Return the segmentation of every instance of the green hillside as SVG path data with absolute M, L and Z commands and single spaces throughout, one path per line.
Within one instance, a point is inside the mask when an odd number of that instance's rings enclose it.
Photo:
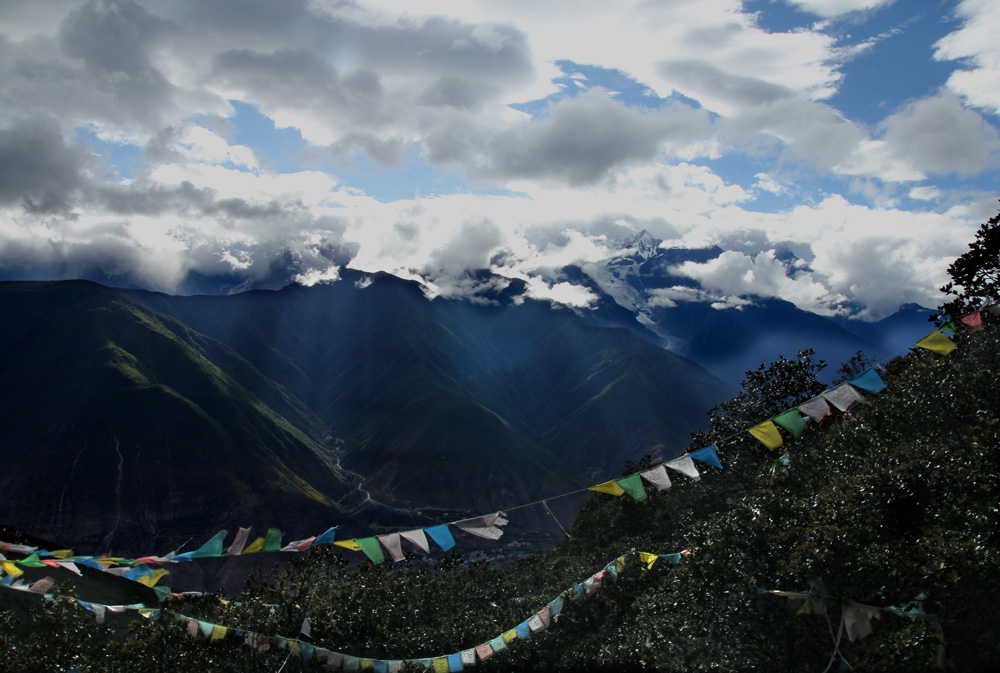
M 105 287 L 81 283 L 6 283 L 0 286 L 0 311 L 7 325 L 0 335 L 0 347 L 6 355 L 0 368 L 0 405 L 7 417 L 0 432 L 9 466 L 0 477 L 6 519 L 48 535 L 72 534 L 75 539 L 107 549 L 197 533 L 229 521 L 291 521 L 289 508 L 337 516 L 356 495 L 338 470 L 332 455 L 320 442 L 323 424 L 300 402 L 228 348 Z

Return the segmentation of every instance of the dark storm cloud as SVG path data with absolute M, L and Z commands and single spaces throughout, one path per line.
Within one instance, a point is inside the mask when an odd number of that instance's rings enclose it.
M 8 128 L 0 129 L 0 204 L 18 204 L 30 212 L 48 213 L 69 210 L 75 195 L 87 184 L 83 172 L 91 158 L 82 147 L 66 144 L 56 122 L 48 118 L 16 119 Z

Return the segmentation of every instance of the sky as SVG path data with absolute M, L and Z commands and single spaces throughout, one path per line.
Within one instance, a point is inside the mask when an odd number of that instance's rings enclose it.
M 707 263 L 679 265 L 674 271 L 698 282 L 707 296 L 776 295 L 812 312 L 880 319 L 908 302 L 937 307 L 948 266 L 998 208 L 1000 193 L 1000 4 L 992 0 L 467 0 L 160 0 L 152 1 L 0 0 L 0 279 L 88 278 L 171 293 L 336 282 L 346 268 L 421 280 L 430 296 L 471 297 L 484 277 L 476 269 L 527 281 L 531 295 L 585 307 L 594 296 L 564 283 L 560 268 L 608 258 L 616 242 L 645 230 L 672 248 L 721 247 L 725 252 Z

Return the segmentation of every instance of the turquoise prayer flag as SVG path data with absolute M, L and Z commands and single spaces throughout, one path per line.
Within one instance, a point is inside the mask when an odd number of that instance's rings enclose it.
M 882 391 L 886 387 L 885 383 L 877 372 L 873 369 L 869 369 L 850 381 L 850 384 L 864 391 L 877 394 Z
M 690 457 L 723 470 L 721 462 L 720 462 L 717 454 L 715 445 L 712 444 L 696 451 L 689 453 Z
M 189 554 L 189 558 L 202 558 L 219 557 L 223 555 L 223 541 L 228 531 L 222 530 L 205 543 L 199 548 Z
M 455 542 L 446 524 L 424 529 L 425 533 L 431 537 L 441 548 L 442 550 L 447 551 L 455 546 Z
M 324 545 L 329 545 L 333 543 L 338 526 L 333 526 L 318 537 L 313 542 L 313 546 Z

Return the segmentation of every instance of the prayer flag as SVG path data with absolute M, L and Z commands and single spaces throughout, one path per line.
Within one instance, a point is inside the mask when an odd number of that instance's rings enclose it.
M 504 516 L 504 512 L 497 512 L 492 514 L 456 522 L 454 525 L 466 532 L 486 539 L 497 540 L 503 535 L 503 530 L 498 527 L 506 525 L 508 521 Z
M 279 551 L 282 545 L 281 543 L 282 533 L 278 528 L 269 528 L 266 534 L 264 542 L 260 552 L 272 552 Z
M 515 631 L 519 639 L 526 639 L 530 638 L 531 633 L 530 628 L 527 621 L 525 621 L 515 627 Z
M 218 625 L 213 625 L 211 632 L 210 638 L 210 642 L 216 642 L 224 639 L 227 633 L 227 627 L 222 626 Z
M 491 657 L 494 653 L 489 641 L 480 645 L 475 648 L 476 653 L 481 661 L 485 661 Z
M 400 536 L 398 533 L 386 534 L 388 535 L 377 536 L 377 538 L 384 548 L 388 551 L 390 556 L 394 562 L 404 561 L 405 557 L 401 548 Z
M 425 553 L 429 553 L 430 550 L 428 541 L 423 529 L 416 529 L 409 531 L 401 532 L 400 535 L 403 539 L 406 539 L 415 545 Z
M 695 480 L 700 480 L 700 475 L 690 455 L 685 453 L 685 454 L 666 462 L 665 466 L 682 473 Z
M 374 673 L 388 673 L 388 661 L 384 660 L 379 660 L 377 659 L 373 661 L 373 667 Z
M 39 558 L 38 553 L 32 553 L 27 557 L 17 562 L 20 565 L 26 567 L 45 567 L 45 565 Z
M 960 321 L 970 333 L 980 330 L 982 327 L 982 314 L 978 311 L 960 318 Z
M 251 554 L 260 552 L 263 546 L 265 539 L 262 537 L 258 537 L 249 545 L 241 552 L 241 555 Z
M 432 665 L 434 673 L 449 673 L 450 669 L 449 663 L 447 657 L 437 657 L 432 659 Z
M 845 629 L 850 641 L 862 639 L 871 633 L 871 626 L 870 621 L 872 617 L 877 618 L 881 618 L 881 611 L 879 608 L 857 604 L 853 601 L 848 600 L 843 603 L 843 616 Z
M 660 557 L 665 559 L 670 562 L 676 564 L 680 563 L 682 557 L 681 553 L 671 553 L 673 554 L 660 555 Z
M 819 423 L 828 415 L 831 413 L 829 405 L 823 397 L 818 396 L 806 402 L 798 405 L 797 409 L 804 415 L 814 422 Z
M 210 638 L 213 632 L 215 625 L 207 622 L 199 621 L 199 627 L 200 631 L 205 638 Z
M 624 490 L 615 480 L 611 480 L 594 486 L 589 487 L 589 490 L 605 493 L 617 496 L 622 496 L 625 492 Z
M 958 346 L 940 331 L 935 331 L 916 342 L 917 346 L 939 353 L 946 356 Z
M 955 323 L 953 318 L 949 317 L 939 328 L 939 331 L 943 334 L 950 336 L 954 335 L 957 331 L 957 326 Z
M 300 628 L 300 635 L 303 635 L 307 637 L 311 637 L 311 623 L 308 616 L 304 618 L 304 619 Z
M 363 671 L 374 671 L 374 660 L 370 658 L 362 658 L 359 660 L 360 670 Z
M 506 643 L 502 636 L 497 636 L 489 641 L 489 644 L 494 652 L 499 652 L 503 650 L 507 647 Z
M 52 556 L 61 559 L 66 559 L 74 555 L 73 551 L 68 549 L 52 551 Z
M 869 369 L 848 382 L 855 387 L 873 394 L 880 393 L 887 386 L 877 372 L 873 369 Z
M 199 631 L 200 625 L 200 621 L 193 619 L 189 619 L 187 625 L 187 631 L 190 637 L 196 637 Z
M 546 625 L 541 618 L 538 613 L 537 613 L 527 620 L 527 623 L 532 633 L 536 633 L 545 629 Z
M 45 578 L 38 580 L 32 584 L 28 590 L 29 592 L 39 594 L 46 594 L 52 587 L 55 583 L 54 579 L 50 577 L 45 577 Z
M 516 629 L 510 629 L 502 634 L 501 637 L 505 643 L 509 645 L 512 642 L 517 639 L 518 635 Z
M 805 421 L 801 413 L 798 409 L 791 409 L 771 419 L 774 423 L 787 431 L 794 437 L 798 437 L 805 429 Z
M 717 454 L 715 444 L 710 445 L 690 453 L 691 458 L 722 469 L 722 466 Z
M 333 526 L 315 539 L 312 546 L 328 545 L 333 543 L 338 526 Z
M 461 653 L 456 653 L 447 656 L 448 663 L 448 669 L 450 673 L 459 673 L 464 670 L 464 667 Z
M 17 578 L 23 574 L 23 571 L 14 564 L 14 562 L 8 561 L 4 561 L 0 563 L 0 564 L 9 576 L 13 578 Z
M 768 420 L 750 428 L 748 432 L 753 436 L 764 444 L 766 448 L 772 450 L 779 447 L 784 443 L 778 429 L 772 421 Z
M 540 620 L 545 628 L 548 628 L 550 624 L 552 615 L 551 610 L 552 610 L 551 605 L 546 605 L 536 615 Z
M 837 386 L 822 393 L 822 396 L 838 409 L 845 412 L 849 410 L 856 403 L 866 401 L 850 383 L 842 383 Z
M 248 539 L 251 528 L 246 528 L 240 527 L 234 541 L 226 552 L 226 555 L 232 556 L 236 556 L 242 553 Z
M 619 486 L 635 500 L 640 501 L 647 497 L 643 486 L 640 474 L 636 473 L 623 478 L 616 479 L 615 482 Z
M 150 575 L 139 578 L 137 581 L 142 584 L 148 587 L 152 587 L 156 585 L 161 578 L 169 573 L 169 571 L 162 569 L 157 569 Z
M 329 651 L 327 655 L 327 666 L 335 670 L 340 669 L 344 662 L 345 657 L 342 653 L 331 651 Z
M 640 472 L 641 477 L 653 485 L 659 490 L 665 490 L 671 488 L 672 485 L 665 467 L 663 464 L 646 471 Z
M 360 659 L 351 655 L 344 654 L 342 661 L 343 670 L 346 673 L 357 673 L 360 669 Z
M 379 544 L 375 537 L 370 537 L 366 538 L 356 539 L 355 541 L 370 560 L 374 563 L 380 563 L 385 561 L 385 557 Z
M 315 652 L 315 648 L 312 644 L 305 642 L 299 641 L 299 645 L 302 659 L 305 661 L 310 661 L 313 657 Z
M 640 557 L 642 562 L 646 564 L 646 569 L 651 569 L 655 562 L 659 557 L 658 555 L 645 552 L 640 552 Z
M 455 546 L 454 540 L 446 524 L 440 525 L 424 529 L 427 534 L 440 546 L 442 550 L 447 551 Z
M 305 551 L 314 544 L 315 536 L 312 537 L 291 542 L 280 549 L 280 551 L 287 552 L 298 552 Z
M 474 648 L 470 648 L 462 651 L 461 654 L 462 664 L 465 666 L 474 666 L 476 663 L 476 652 Z
M 188 554 L 188 558 L 205 558 L 222 556 L 223 552 L 223 541 L 228 531 L 222 530 L 196 550 Z
M 556 618 L 560 614 L 563 607 L 563 600 L 561 596 L 551 601 L 548 605 L 550 612 L 550 618 Z
M 361 547 L 355 539 L 350 539 L 348 540 L 336 541 L 332 544 L 354 551 L 360 551 L 363 549 Z

